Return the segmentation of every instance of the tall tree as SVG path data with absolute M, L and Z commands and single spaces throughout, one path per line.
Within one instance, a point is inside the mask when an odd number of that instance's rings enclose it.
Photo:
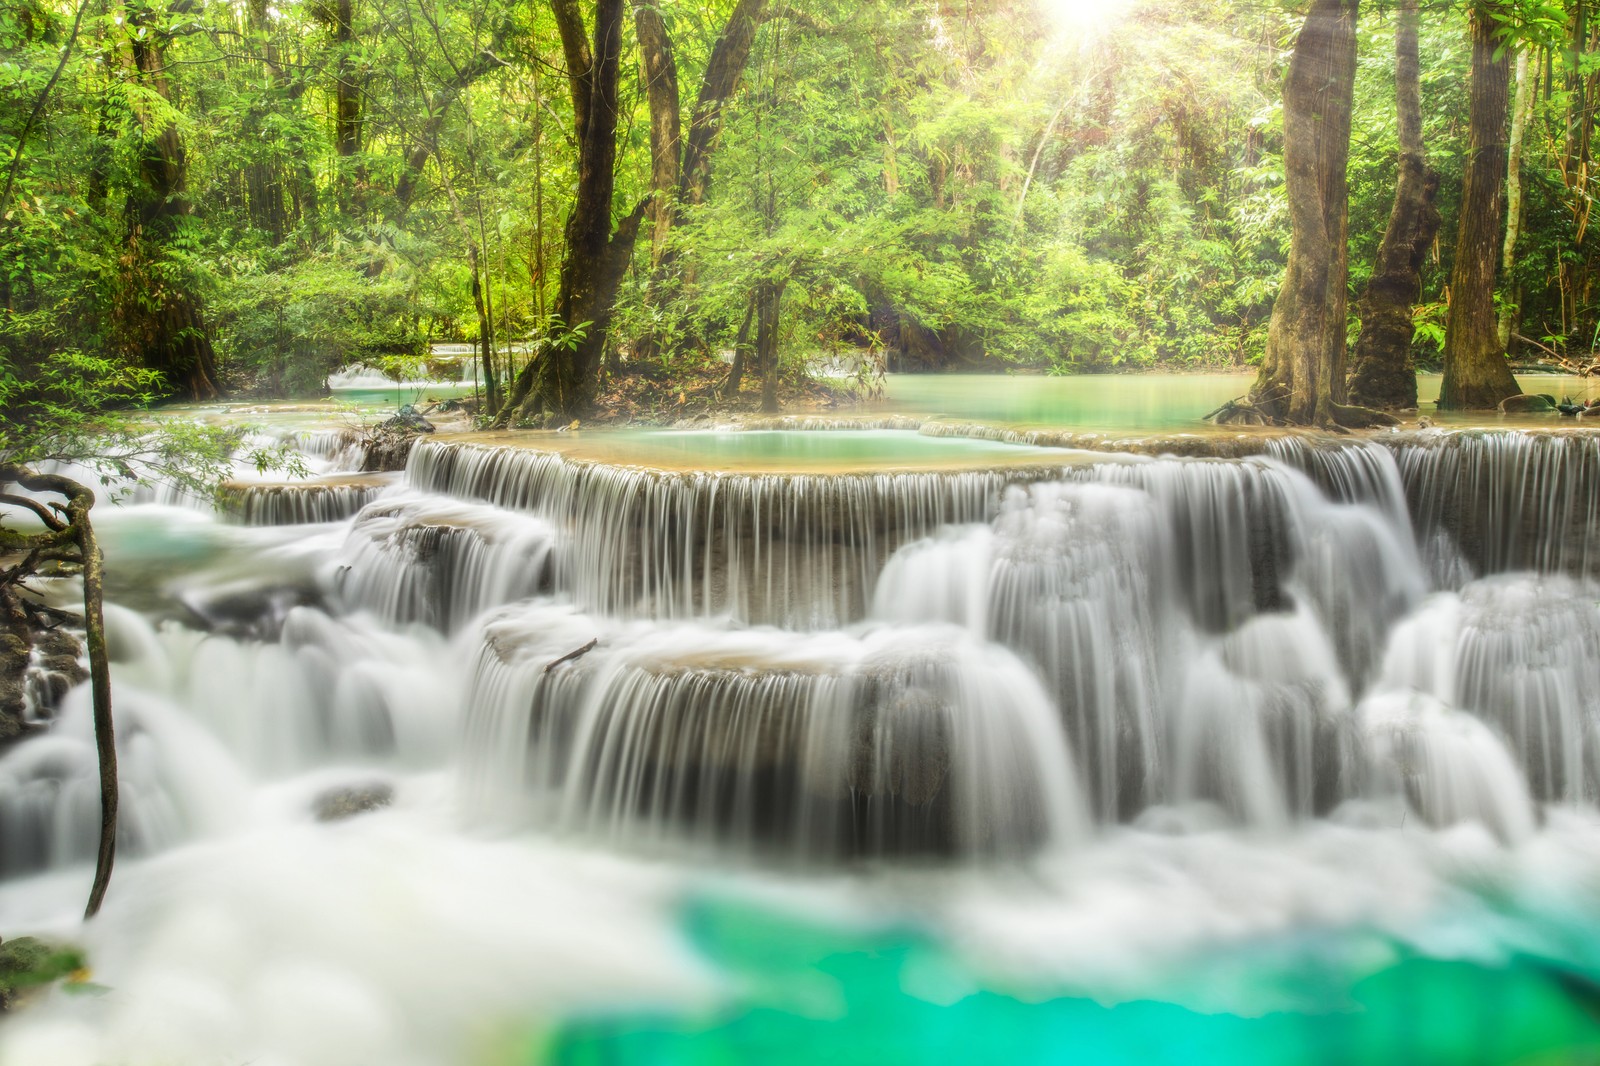
M 1507 22 L 1507 5 L 1501 0 L 1478 0 L 1470 10 L 1473 49 L 1468 122 L 1468 139 L 1459 224 L 1446 325 L 1443 378 L 1438 404 L 1441 409 L 1488 409 L 1520 391 L 1499 341 L 1493 296 L 1499 259 L 1501 225 L 1504 218 L 1511 47 L 1507 41 L 1497 39 L 1496 27 Z
M 674 203 L 682 170 L 681 105 L 677 66 L 671 39 L 659 9 L 650 0 L 634 0 L 635 30 L 640 49 L 650 116 L 651 186 L 654 198 L 647 213 L 652 223 L 652 266 L 660 266 L 674 217 Z
M 127 38 L 136 80 L 151 97 L 134 108 L 139 136 L 138 174 L 126 200 L 128 276 L 124 280 L 119 317 L 129 344 L 139 353 L 145 365 L 163 374 L 168 392 L 194 399 L 211 399 L 220 393 L 211 338 L 205 322 L 203 303 L 186 271 L 169 256 L 170 247 L 182 241 L 194 211 L 188 193 L 188 156 L 172 112 L 174 104 L 167 55 L 176 24 L 196 9 L 190 0 L 176 0 L 165 8 L 142 2 L 127 3 Z
M 1417 0 L 1401 0 L 1396 16 L 1395 73 L 1399 147 L 1397 177 L 1394 200 L 1373 273 L 1359 301 L 1360 332 L 1352 358 L 1349 392 L 1352 402 L 1377 408 L 1409 409 L 1417 406 L 1417 382 L 1411 352 L 1414 329 L 1412 310 L 1421 293 L 1421 266 L 1440 226 L 1440 215 L 1435 203 L 1439 180 L 1427 163 L 1422 134 L 1420 68 L 1418 44 L 1419 16 Z
M 1285 274 L 1273 308 L 1265 358 L 1249 398 L 1257 411 L 1273 421 L 1322 426 L 1372 424 L 1372 412 L 1344 405 L 1348 261 L 1347 244 L 1348 181 L 1347 172 L 1356 61 L 1356 24 L 1359 0 L 1313 0 L 1292 54 L 1284 90 L 1284 166 L 1291 227 L 1291 244 Z
M 596 0 L 592 42 L 577 0 L 551 0 L 567 66 L 578 152 L 576 194 L 566 222 L 566 245 L 554 309 L 556 334 L 545 339 L 539 354 L 518 374 L 510 399 L 496 422 L 501 425 L 542 415 L 562 419 L 586 415 L 591 405 L 616 293 L 627 265 L 648 198 L 613 227 L 614 169 L 617 148 L 618 90 L 622 44 L 622 0 Z
M 1525 134 L 1532 111 L 1534 99 L 1528 46 L 1519 50 L 1516 67 L 1516 80 L 1508 155 L 1506 228 L 1502 251 L 1501 276 L 1510 286 L 1516 261 L 1515 251 L 1522 227 L 1523 200 L 1522 165 Z M 1499 344 L 1503 351 L 1509 351 L 1520 298 L 1515 291 L 1507 291 L 1501 305 L 1498 327 Z
M 715 41 L 702 78 L 686 139 L 682 134 L 682 106 L 674 46 L 657 6 L 647 0 L 634 0 L 636 32 L 642 56 L 651 123 L 652 200 L 652 272 L 648 298 L 654 307 L 662 302 L 667 280 L 677 265 L 669 240 L 673 227 L 683 222 L 689 209 L 703 204 L 709 191 L 714 150 L 726 110 L 744 76 L 759 24 L 768 15 L 768 0 L 739 0 Z M 640 354 L 649 354 L 659 348 L 657 337 L 644 337 L 635 342 Z

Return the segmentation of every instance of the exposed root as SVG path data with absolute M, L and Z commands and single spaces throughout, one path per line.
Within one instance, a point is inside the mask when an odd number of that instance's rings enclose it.
M 1341 427 L 1349 429 L 1359 429 L 1394 426 L 1399 424 L 1399 419 L 1388 413 L 1367 407 L 1330 402 L 1328 406 L 1332 413 L 1334 423 Z

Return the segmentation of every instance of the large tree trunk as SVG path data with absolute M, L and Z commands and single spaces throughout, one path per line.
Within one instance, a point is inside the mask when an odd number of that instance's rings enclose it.
M 1523 192 L 1521 172 L 1523 142 L 1527 124 L 1531 116 L 1534 96 L 1529 69 L 1529 49 L 1525 47 L 1519 52 L 1516 67 L 1516 82 L 1508 153 L 1506 230 L 1502 249 L 1501 276 L 1508 287 L 1514 286 L 1515 246 L 1520 235 L 1523 201 Z M 1508 351 L 1521 295 L 1509 287 L 1500 310 L 1497 334 L 1501 351 Z
M 1495 22 L 1491 14 L 1502 6 L 1494 0 L 1480 0 L 1471 11 L 1473 47 L 1468 146 L 1444 350 L 1444 373 L 1438 405 L 1440 409 L 1493 409 L 1503 400 L 1520 392 L 1499 343 L 1493 298 L 1495 285 L 1506 178 L 1510 50 L 1493 37 Z
M 1399 136 L 1398 174 L 1393 207 L 1377 256 L 1375 269 L 1358 304 L 1361 328 L 1352 359 L 1349 393 L 1352 402 L 1376 408 L 1409 409 L 1417 407 L 1417 381 L 1410 350 L 1415 330 L 1411 311 L 1421 292 L 1421 266 L 1439 228 L 1440 216 L 1435 202 L 1439 178 L 1428 166 L 1422 139 L 1418 34 L 1419 20 L 1417 0 L 1402 0 L 1396 18 L 1396 89 Z
M 1313 0 L 1292 54 L 1284 94 L 1284 157 L 1291 224 L 1291 247 L 1284 278 L 1272 314 L 1266 356 L 1250 397 L 1256 409 L 1271 420 L 1306 425 L 1353 424 L 1355 409 L 1344 408 L 1347 289 L 1347 166 L 1356 60 L 1356 24 L 1358 0 Z
M 183 227 L 193 210 L 187 195 L 187 157 L 177 126 L 152 115 L 149 108 L 137 109 L 141 132 L 138 179 L 128 196 L 126 211 L 133 274 L 128 282 L 139 291 L 126 293 L 118 313 L 145 365 L 162 373 L 170 393 L 202 400 L 219 396 L 215 358 L 200 297 L 185 284 L 153 283 L 143 275 Z M 129 44 L 137 76 L 143 86 L 171 104 L 165 52 L 166 37 L 159 11 L 129 4 Z
M 592 47 L 576 0 L 550 0 L 562 38 L 574 110 L 578 150 L 576 195 L 566 223 L 566 246 L 554 311 L 556 335 L 547 338 L 539 355 L 517 377 L 511 398 L 496 424 L 542 416 L 562 420 L 586 415 L 592 404 L 613 305 L 648 199 L 613 230 L 612 215 L 623 0 L 596 0 Z

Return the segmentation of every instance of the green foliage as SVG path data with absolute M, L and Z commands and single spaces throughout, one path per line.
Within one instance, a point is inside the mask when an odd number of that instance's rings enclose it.
M 713 147 L 710 195 L 671 232 L 672 271 L 656 276 L 647 222 L 623 287 L 608 343 L 622 365 L 649 354 L 671 369 L 703 366 L 733 343 L 757 285 L 782 282 L 781 347 L 790 373 L 844 350 L 930 368 L 1013 366 L 1063 371 L 1244 366 L 1259 358 L 1288 243 L 1279 94 L 1301 7 L 1262 0 L 1129 0 L 1089 29 L 1056 23 L 1044 3 L 956 7 L 925 2 L 801 0 L 770 8 Z M 75 4 L 22 0 L 0 8 L 0 175 L 12 190 L 0 210 L 0 350 L 8 403 L 39 440 L 62 438 L 72 414 L 142 404 L 159 384 L 142 373 L 154 321 L 176 292 L 197 296 L 228 387 L 263 394 L 315 394 L 330 371 L 355 362 L 407 377 L 433 340 L 479 341 L 480 305 L 502 348 L 559 352 L 587 334 L 550 313 L 577 176 L 565 60 L 549 5 L 477 0 L 467 4 L 357 3 L 346 34 L 333 5 L 91 4 L 74 39 Z M 1440 306 L 1451 265 L 1465 138 L 1468 6 L 1495 20 L 1506 48 L 1535 47 L 1543 68 L 1524 161 L 1525 227 L 1503 298 L 1518 308 L 1521 332 L 1564 352 L 1591 346 L 1600 322 L 1588 212 L 1597 194 L 1592 146 L 1578 137 L 1600 96 L 1600 59 L 1576 33 L 1574 0 L 1423 5 L 1424 140 L 1441 181 L 1442 240 L 1425 266 L 1423 306 Z M 1392 24 L 1383 5 L 1363 5 L 1350 178 L 1351 297 L 1364 285 L 1390 210 L 1396 170 Z M 648 105 L 631 31 L 626 36 L 616 179 L 619 217 L 645 196 L 650 184 Z M 702 74 L 734 0 L 666 0 L 658 6 L 673 39 L 687 131 Z M 196 208 L 145 226 L 140 215 L 150 153 L 174 139 L 182 148 L 185 199 Z M 342 79 L 359 87 L 353 143 L 340 150 L 333 119 Z M 165 50 L 164 84 L 128 60 L 133 40 Z M 1419 318 L 1419 356 L 1436 341 L 1431 318 Z
M 84 954 L 75 947 L 51 944 L 32 937 L 19 937 L 0 942 L 0 1013 L 15 1006 L 20 998 L 32 991 L 78 975 L 85 969 Z
M 256 386 L 279 395 L 317 394 L 329 373 L 348 364 L 365 365 L 401 378 L 415 373 L 426 353 L 429 327 L 437 309 L 423 287 L 423 277 L 416 260 L 385 244 L 341 242 L 320 253 L 279 265 L 271 252 L 225 259 L 226 274 L 213 305 L 217 326 L 217 346 L 226 364 L 249 375 Z

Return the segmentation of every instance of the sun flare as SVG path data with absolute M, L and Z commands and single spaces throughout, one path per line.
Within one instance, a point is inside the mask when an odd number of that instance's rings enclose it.
M 1064 34 L 1076 36 L 1098 34 L 1125 18 L 1129 5 L 1129 0 L 1040 0 L 1043 10 Z

